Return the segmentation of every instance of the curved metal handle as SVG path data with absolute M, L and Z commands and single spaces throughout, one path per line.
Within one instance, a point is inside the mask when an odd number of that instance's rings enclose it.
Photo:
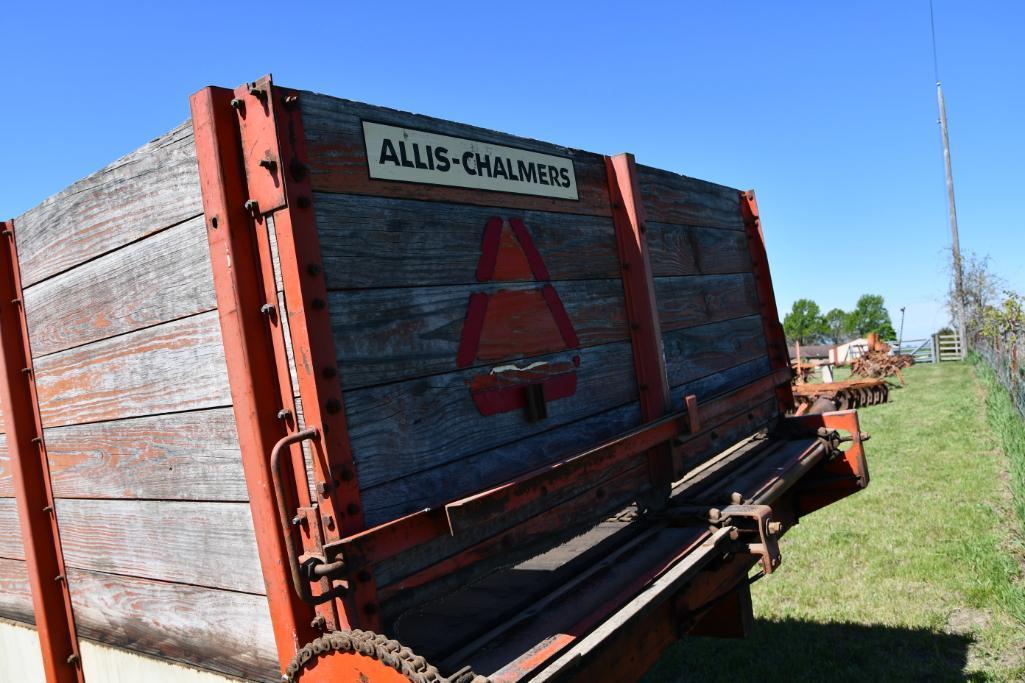
M 302 600 L 310 604 L 319 604 L 344 595 L 347 591 L 341 587 L 316 596 L 311 593 L 308 580 L 304 580 L 299 563 L 291 528 L 291 522 L 286 505 L 286 494 L 281 471 L 281 455 L 289 446 L 306 441 L 320 441 L 320 432 L 315 426 L 285 436 L 276 443 L 271 452 L 270 465 L 281 531 L 285 542 L 293 588 Z M 309 573 L 314 577 L 323 577 L 335 572 L 342 567 L 344 563 L 336 562 L 329 565 L 321 563 L 309 569 Z

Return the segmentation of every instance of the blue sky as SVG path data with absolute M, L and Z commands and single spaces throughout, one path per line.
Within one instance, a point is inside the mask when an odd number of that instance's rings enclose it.
M 826 308 L 850 308 L 862 292 L 883 294 L 897 326 L 900 306 L 907 306 L 906 337 L 923 336 L 945 323 L 946 257 L 949 241 L 926 0 L 906 2 L 446 3 L 77 3 L 7 3 L 0 28 L 0 65 L 5 103 L 0 108 L 0 146 L 6 163 L 0 175 L 0 213 L 11 217 L 188 118 L 188 95 L 206 84 L 234 85 L 272 71 L 278 83 L 438 116 L 604 153 L 633 151 L 640 162 L 741 188 L 757 189 L 781 314 L 804 295 Z M 940 73 L 947 96 L 963 248 L 992 256 L 994 268 L 1016 289 L 1025 290 L 1025 263 L 1019 254 L 1025 219 L 1021 201 L 1025 177 L 1025 88 L 1025 3 L 935 1 Z

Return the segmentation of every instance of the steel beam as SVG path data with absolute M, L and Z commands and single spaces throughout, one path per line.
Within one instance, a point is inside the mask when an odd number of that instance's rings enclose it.
M 0 394 L 12 473 L 12 477 L 45 675 L 49 683 L 68 683 L 84 681 L 51 484 L 48 460 L 37 399 L 27 323 L 24 308 L 13 220 L 0 223 L 0 365 Z

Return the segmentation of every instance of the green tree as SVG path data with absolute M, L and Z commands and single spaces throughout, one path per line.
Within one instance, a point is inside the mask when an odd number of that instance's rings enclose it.
M 794 302 L 791 311 L 784 317 L 784 329 L 787 339 L 792 342 L 798 342 L 802 344 L 809 344 L 821 341 L 828 333 L 826 322 L 822 315 L 819 307 L 815 302 L 808 299 L 799 299 Z
M 847 324 L 850 331 L 862 337 L 871 332 L 879 333 L 881 339 L 892 340 L 896 338 L 896 333 L 892 325 L 889 314 L 884 304 L 884 298 L 880 295 L 865 294 L 860 297 L 855 308 L 847 317 Z
M 847 323 L 848 314 L 844 311 L 838 308 L 834 308 L 827 312 L 824 317 L 827 327 L 827 335 L 831 342 L 835 344 L 839 344 L 845 342 L 849 334 Z

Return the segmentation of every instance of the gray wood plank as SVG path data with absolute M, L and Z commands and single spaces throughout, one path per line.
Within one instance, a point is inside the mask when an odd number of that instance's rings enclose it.
M 637 169 L 641 197 L 647 220 L 657 222 L 714 227 L 742 231 L 744 227 L 741 217 L 738 191 L 721 185 L 638 164 Z
M 80 636 L 121 648 L 251 680 L 271 682 L 280 680 L 276 651 L 266 598 L 262 596 L 71 569 L 68 576 L 77 629 Z
M 380 195 L 487 205 L 549 210 L 592 215 L 610 215 L 608 188 L 603 158 L 595 154 L 485 129 L 309 92 L 301 92 L 300 103 L 314 190 L 369 195 Z M 397 126 L 402 126 L 565 157 L 573 160 L 580 201 L 567 200 L 470 189 L 373 180 L 368 177 L 361 119 Z
M 435 285 L 474 284 L 486 224 L 493 217 L 522 218 L 553 280 L 566 280 L 619 277 L 618 254 L 612 221 L 608 218 L 538 211 L 512 211 L 500 208 L 376 197 L 315 193 L 314 200 L 326 281 L 329 289 L 367 288 L 389 286 L 406 287 Z
M 464 489 L 477 485 L 476 491 L 499 484 L 545 464 L 565 459 L 641 424 L 639 404 L 635 401 L 532 436 L 435 465 L 430 469 L 414 473 L 400 479 L 368 485 L 361 479 L 364 514 L 370 524 L 382 523 L 420 509 L 437 506 L 467 493 Z M 743 387 L 769 374 L 768 359 L 763 355 L 753 360 L 731 366 L 706 368 L 707 374 L 672 389 L 673 406 L 677 409 L 683 409 L 685 395 L 695 394 L 700 403 L 721 394 Z
M 265 591 L 249 506 L 243 503 L 206 503 L 200 502 L 57 499 L 57 513 L 61 531 L 61 540 L 66 564 L 75 568 L 259 594 Z
M 35 357 L 213 309 L 216 305 L 209 254 L 203 217 L 196 217 L 167 230 L 107 254 L 26 289 L 24 293 L 25 308 Z
M 488 368 L 456 372 L 347 392 L 345 398 L 350 437 L 362 488 L 439 466 L 446 462 L 521 439 L 636 400 L 637 392 L 633 372 L 632 352 L 628 341 L 580 350 L 532 358 L 529 362 L 571 363 L 573 356 L 579 356 L 576 393 L 572 396 L 547 403 L 549 418 L 533 423 L 527 422 L 521 410 L 483 417 L 473 403 L 467 383 L 474 377 L 488 372 Z M 477 482 L 466 479 L 450 482 L 449 491 L 453 497 L 476 489 Z
M 16 499 L 9 497 L 0 498 L 0 558 L 25 560 L 25 557 L 17 508 Z
M 757 314 L 745 317 L 702 326 L 674 330 L 663 334 L 663 340 L 669 386 L 673 387 L 709 374 L 710 369 L 727 368 L 766 354 L 766 350 L 761 319 Z
M 22 560 L 0 558 L 0 617 L 30 624 L 35 623 L 32 601 L 26 563 Z
M 646 224 L 646 236 L 652 271 L 655 277 L 706 274 L 720 274 L 750 272 L 752 267 L 746 234 L 740 231 L 656 222 L 649 220 Z
M 248 498 L 233 412 L 229 407 L 191 412 L 44 429 L 54 495 L 60 497 L 227 501 L 247 502 Z
M 39 360 L 35 367 L 40 409 L 44 427 L 50 427 L 230 405 L 231 401 L 217 311 L 206 313 L 49 355 Z
M 671 277 L 654 277 L 656 301 L 662 332 L 747 316 L 759 313 L 759 305 L 753 275 L 745 274 Z
M 23 287 L 27 287 L 43 279 L 152 233 L 202 213 L 201 199 L 191 122 L 187 121 L 173 130 L 58 193 L 14 220 Z
M 333 335 L 345 391 L 359 387 L 456 370 L 456 360 L 470 296 L 475 292 L 538 291 L 539 284 L 531 282 L 444 287 L 396 288 L 334 292 L 329 295 Z M 622 283 L 619 279 L 557 282 L 553 283 L 583 348 L 627 339 L 629 334 L 624 305 Z M 528 343 L 511 336 L 506 339 L 510 350 L 508 361 L 530 356 Z M 532 338 L 536 327 L 530 327 L 527 338 Z M 561 337 L 556 336 L 556 342 L 562 346 Z

